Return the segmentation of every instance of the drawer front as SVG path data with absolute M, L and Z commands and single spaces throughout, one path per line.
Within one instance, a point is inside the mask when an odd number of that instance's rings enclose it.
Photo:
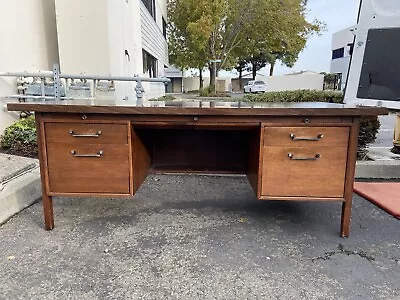
M 341 198 L 344 196 L 344 189 L 347 155 L 347 147 L 280 147 L 268 146 L 263 148 L 262 185 L 262 195 L 272 197 L 318 197 Z
M 264 127 L 264 146 L 300 147 L 319 146 L 347 146 L 349 137 L 349 127 Z
M 122 194 L 130 194 L 129 163 L 128 145 L 94 144 L 86 145 L 49 143 L 47 146 L 48 164 L 48 175 L 50 192 L 57 193 L 99 193 Z
M 128 129 L 127 125 L 123 124 L 97 123 L 56 123 L 46 122 L 45 125 L 46 139 L 46 143 L 53 143 L 86 144 L 128 144 Z

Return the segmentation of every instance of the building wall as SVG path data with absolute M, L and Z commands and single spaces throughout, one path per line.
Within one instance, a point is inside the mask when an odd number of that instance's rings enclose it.
M 184 77 L 183 80 L 183 92 L 198 91 L 200 85 L 200 81 L 199 77 Z M 231 82 L 231 78 L 219 77 L 217 79 L 216 89 L 217 87 L 217 92 L 230 92 L 232 87 Z M 203 77 L 203 88 L 208 88 L 210 85 L 210 78 L 208 77 Z
M 154 20 L 140 0 L 127 1 L 123 0 L 56 0 L 58 37 L 60 48 L 60 65 L 62 73 L 116 76 L 129 76 L 138 75 L 143 76 L 143 63 L 142 48 L 158 59 L 158 76 L 163 76 L 163 66 L 168 63 L 167 43 L 162 33 L 162 19 L 160 19 L 160 25 Z M 134 89 L 136 83 L 122 82 L 115 82 L 116 92 L 107 93 L 107 97 L 114 97 L 117 101 L 136 100 Z M 145 89 L 144 99 L 163 96 L 165 91 L 164 85 L 142 84 Z M 158 0 L 156 15 L 162 16 L 162 11 L 166 9 L 166 0 Z
M 342 79 L 341 82 L 341 91 L 345 88 L 348 74 L 350 61 L 351 57 L 350 52 L 350 48 L 348 45 L 353 43 L 354 39 L 353 30 L 354 26 L 340 31 L 333 34 L 332 39 L 332 43 L 331 50 L 333 51 L 337 49 L 344 48 L 344 56 L 340 58 L 333 59 L 331 60 L 330 73 L 341 74 Z
M 265 79 L 267 92 L 278 91 L 295 90 L 302 89 L 319 90 L 323 90 L 324 75 L 320 74 L 305 74 L 301 75 L 295 75 L 275 76 L 267 77 L 266 81 Z
M 0 72 L 19 72 L 26 71 L 35 72 L 43 70 L 51 70 L 54 63 L 58 63 L 58 50 L 54 0 L 14 0 L 10 1 L 1 1 L 0 8 L 0 18 L 1 22 L 0 31 L 1 40 L 0 53 Z M 13 112 L 6 112 L 5 106 L 5 102 L 0 102 L 0 135 L 5 127 L 9 125 L 14 121 L 18 119 L 18 115 Z M 16 85 L 15 78 L 0 77 L 0 97 L 9 95 L 16 94 Z
M 110 71 L 110 53 L 108 45 L 108 24 L 107 19 L 108 13 L 107 0 L 56 0 L 57 27 L 60 62 L 60 69 L 62 73 L 71 74 L 86 74 L 109 75 Z
M 303 89 L 318 90 L 323 90 L 324 75 L 316 73 L 307 73 L 303 74 L 299 74 L 280 76 L 267 76 L 257 75 L 256 80 L 264 81 L 266 84 L 266 91 L 269 92 L 282 91 Z M 239 89 L 239 80 L 239 78 L 232 79 L 232 84 L 233 92 L 243 92 L 243 89 Z M 251 78 L 243 78 L 242 81 L 244 87 L 248 82 L 252 80 Z
M 168 50 L 166 38 L 163 36 L 162 27 L 162 16 L 166 21 L 166 15 L 163 15 L 163 11 L 161 9 L 160 3 L 166 1 L 155 1 L 158 3 L 156 13 L 156 22 L 142 3 L 140 3 L 141 32 L 142 36 L 142 43 L 143 49 L 153 56 L 158 59 L 158 76 L 164 76 L 164 66 L 168 66 Z
M 156 22 L 150 15 L 140 0 L 23 0 L 13 0 L 0 3 L 0 17 L 2 24 L 0 28 L 0 35 L 2 39 L 2 44 L 0 48 L 0 71 L 28 71 L 51 70 L 54 63 L 59 63 L 61 72 L 65 74 L 76 74 L 126 76 L 143 75 L 143 65 L 142 48 L 158 59 L 158 76 L 162 76 L 164 72 L 164 66 L 168 64 L 168 54 L 167 43 L 162 31 L 162 18 L 167 19 L 167 0 L 156 0 Z M 116 82 L 116 91 L 111 93 L 98 93 L 118 100 L 135 100 L 134 83 Z M 156 84 L 144 83 L 145 92 L 144 99 L 157 98 L 165 94 L 165 84 Z M 0 78 L 0 96 L 16 93 L 15 79 L 7 78 Z M 4 103 L 0 108 L 0 130 L 14 120 L 13 113 L 4 113 Z
M 142 44 L 140 34 L 141 27 L 140 20 L 140 5 L 139 1 L 122 1 L 108 0 L 108 37 L 109 35 L 108 45 L 110 53 L 110 75 L 119 76 L 131 76 L 143 73 L 142 54 Z M 134 90 L 135 86 L 135 82 L 116 82 L 116 98 L 119 100 L 135 100 L 136 96 Z M 125 51 L 127 51 L 127 56 Z

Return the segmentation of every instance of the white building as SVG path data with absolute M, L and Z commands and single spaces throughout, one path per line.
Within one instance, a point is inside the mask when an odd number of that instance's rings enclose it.
M 333 34 L 331 47 L 332 51 L 332 57 L 330 69 L 330 73 L 338 75 L 338 88 L 342 91 L 345 87 L 348 75 L 350 60 L 353 50 L 354 36 L 353 32 L 355 27 L 350 27 Z
M 166 37 L 167 0 L 15 0 L 10 1 L 2 1 L 0 12 L 1 25 L 0 30 L 1 41 L 0 54 L 0 72 L 13 72 L 51 70 L 54 63 L 58 63 L 63 74 L 77 74 L 119 76 L 129 76 L 138 75 L 148 77 L 160 77 L 164 75 L 164 66 L 168 66 L 168 53 Z M 135 101 L 134 83 L 117 83 L 115 92 L 109 97 L 114 97 L 117 101 L 124 100 Z M 165 86 L 161 83 L 143 83 L 145 91 L 144 100 L 162 96 L 165 92 Z M 6 78 L 0 78 L 0 97 L 16 93 L 15 79 Z M 2 105 L 0 112 L 0 132 L 16 117 L 10 113 L 6 113 Z

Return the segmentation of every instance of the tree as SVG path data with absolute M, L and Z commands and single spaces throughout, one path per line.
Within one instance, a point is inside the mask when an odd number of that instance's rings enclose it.
M 253 74 L 253 79 L 255 79 L 256 72 L 270 63 L 270 75 L 273 75 L 274 68 L 277 60 L 279 60 L 288 67 L 292 67 L 297 60 L 299 54 L 304 48 L 308 38 L 314 34 L 319 34 L 320 31 L 324 29 L 324 24 L 317 20 L 310 22 L 306 20 L 306 0 L 287 0 L 278 2 L 269 1 L 268 7 L 266 8 L 269 12 L 269 18 L 262 20 L 259 25 L 263 28 L 270 27 L 274 28 L 274 32 L 262 36 L 258 35 L 256 38 L 252 37 L 246 41 L 251 45 L 247 46 L 250 50 L 247 57 L 242 57 L 239 59 L 248 61 L 250 65 L 249 69 Z
M 202 72 L 207 64 L 207 57 L 204 51 L 196 47 L 196 43 L 192 39 L 185 37 L 188 35 L 187 30 L 184 26 L 178 27 L 173 23 L 169 19 L 168 30 L 168 39 L 169 57 L 169 61 L 177 67 L 183 70 L 189 68 L 195 68 L 199 69 L 200 73 L 199 89 L 203 89 L 203 83 Z M 169 6 L 169 10 L 174 10 L 175 8 L 170 6 L 176 4 L 172 2 Z
M 178 64 L 184 65 L 188 64 L 191 67 L 195 67 L 198 58 L 202 64 L 206 64 L 210 71 L 210 84 L 215 86 L 215 78 L 214 73 L 219 71 L 220 69 L 233 67 L 235 63 L 235 57 L 232 52 L 240 46 L 245 39 L 246 32 L 249 32 L 249 27 L 257 12 L 255 2 L 263 2 L 267 0 L 171 0 L 168 5 L 169 11 L 169 42 L 170 48 L 175 55 L 173 60 Z M 209 60 L 221 59 L 221 62 L 216 65 L 217 70 L 214 70 L 214 65 Z
M 168 4 L 169 14 L 169 44 L 172 55 L 173 61 L 180 66 L 200 68 L 208 65 L 210 72 L 210 85 L 215 86 L 215 74 L 221 69 L 227 69 L 236 66 L 238 61 L 252 61 L 255 71 L 261 66 L 265 65 L 267 61 L 263 59 L 266 54 L 278 51 L 282 52 L 299 53 L 304 47 L 308 36 L 320 29 L 320 24 L 316 22 L 310 23 L 306 21 L 305 16 L 306 12 L 305 7 L 306 1 L 302 0 L 170 0 Z M 220 59 L 221 63 L 216 65 L 217 70 L 214 70 L 215 64 L 210 63 L 210 60 Z

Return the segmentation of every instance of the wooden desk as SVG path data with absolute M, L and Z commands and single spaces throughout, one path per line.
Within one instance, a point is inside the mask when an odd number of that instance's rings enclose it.
M 52 196 L 99 196 L 134 195 L 149 172 L 232 173 L 246 174 L 258 200 L 324 201 L 342 201 L 341 237 L 349 237 L 353 186 L 360 116 L 372 116 L 388 113 L 384 108 L 352 108 L 337 104 L 315 103 L 269 104 L 254 106 L 243 103 L 220 103 L 224 107 L 192 108 L 181 107 L 179 102 L 171 102 L 171 107 L 138 107 L 126 105 L 117 105 L 109 101 L 99 100 L 94 103 L 87 101 L 75 101 L 19 103 L 8 103 L 8 110 L 35 111 L 39 150 L 45 227 L 48 231 L 54 228 Z

